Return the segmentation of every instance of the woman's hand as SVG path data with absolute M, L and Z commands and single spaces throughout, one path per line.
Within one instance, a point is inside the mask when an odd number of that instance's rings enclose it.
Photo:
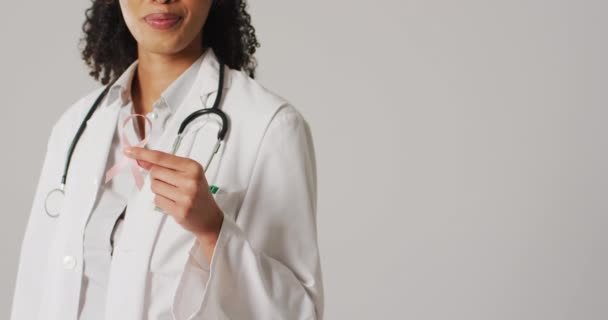
M 154 201 L 155 205 L 174 218 L 176 222 L 195 235 L 210 262 L 223 220 L 223 214 L 212 195 L 205 177 L 204 170 L 200 164 L 194 160 L 159 151 L 136 147 L 130 147 L 123 150 L 125 155 L 136 160 L 141 167 L 149 171 L 151 182 L 151 189 L 156 195 Z

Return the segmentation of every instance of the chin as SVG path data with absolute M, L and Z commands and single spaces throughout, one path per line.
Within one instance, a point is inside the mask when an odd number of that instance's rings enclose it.
M 140 38 L 141 41 L 137 41 L 140 48 L 147 52 L 158 54 L 162 54 L 169 55 L 179 53 L 187 48 L 195 38 L 194 36 L 190 36 L 184 32 L 174 31 L 176 32 L 158 33 L 156 32 L 143 34 Z
M 160 39 L 152 43 L 148 41 L 146 42 L 140 42 L 139 45 L 144 51 L 157 54 L 169 55 L 176 54 L 184 50 L 187 46 L 187 44 L 183 44 L 174 40 L 170 39 Z

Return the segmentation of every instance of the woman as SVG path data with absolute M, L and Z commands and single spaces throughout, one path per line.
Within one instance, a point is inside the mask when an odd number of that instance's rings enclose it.
M 243 0 L 186 0 L 164 1 L 140 0 L 94 0 L 86 18 L 83 54 L 94 78 L 106 85 L 86 95 L 64 112 L 52 129 L 43 166 L 22 247 L 12 312 L 13 320 L 42 319 L 322 319 L 323 291 L 316 231 L 316 168 L 313 144 L 308 124 L 294 107 L 253 80 L 255 65 L 253 55 L 258 44 Z M 181 122 L 194 111 L 210 107 L 221 95 L 220 106 L 230 120 L 226 138 L 208 167 L 222 123 L 215 115 L 206 115 L 190 124 L 175 155 L 171 149 Z M 72 153 L 59 214 L 48 214 L 47 193 L 59 185 L 73 138 L 84 120 L 87 124 Z M 85 116 L 99 96 L 101 101 L 88 121 Z

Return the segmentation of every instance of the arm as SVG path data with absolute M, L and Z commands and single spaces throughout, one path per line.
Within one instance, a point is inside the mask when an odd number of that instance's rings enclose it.
M 315 153 L 310 129 L 302 116 L 292 106 L 284 106 L 273 118 L 262 141 L 246 194 L 236 220 L 228 216 L 224 217 L 214 251 L 210 266 L 206 266 L 207 261 L 203 248 L 197 246 L 192 255 L 202 270 L 209 270 L 200 312 L 200 319 L 322 319 L 323 307 L 323 292 L 316 226 L 316 210 L 317 194 Z

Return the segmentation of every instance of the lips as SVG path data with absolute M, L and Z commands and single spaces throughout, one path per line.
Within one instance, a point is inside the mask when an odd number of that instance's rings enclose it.
M 154 13 L 144 16 L 144 20 L 147 24 L 156 29 L 160 30 L 164 30 L 172 28 L 176 25 L 182 20 L 181 16 L 169 13 Z

